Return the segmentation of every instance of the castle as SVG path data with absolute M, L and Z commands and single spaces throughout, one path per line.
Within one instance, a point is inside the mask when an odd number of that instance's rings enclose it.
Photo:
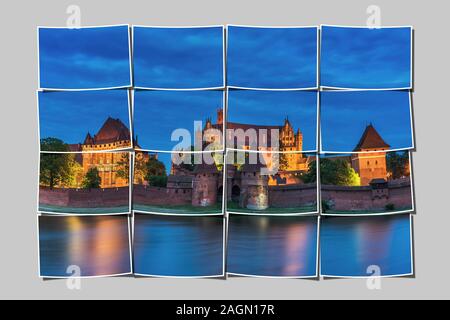
M 256 148 L 264 154 L 266 164 L 270 165 L 271 161 L 270 153 L 263 152 L 277 151 L 284 152 L 282 162 L 281 171 L 308 171 L 308 159 L 302 154 L 303 146 L 303 135 L 299 129 L 295 131 L 288 118 L 286 118 L 283 125 L 266 125 L 246 124 L 226 121 L 226 135 L 225 140 L 227 141 L 228 147 L 232 146 L 236 148 L 240 142 L 237 136 L 238 133 L 243 135 L 245 141 L 241 141 L 242 146 L 239 146 L 239 149 L 248 150 L 255 150 Z M 211 119 L 207 119 L 202 133 L 205 137 L 205 143 L 208 144 L 215 142 L 217 140 L 217 136 L 213 134 L 208 134 L 208 129 L 215 129 L 221 132 L 224 124 L 223 108 L 217 109 L 217 123 L 213 124 Z M 277 130 L 279 135 L 278 140 L 278 146 L 272 146 L 272 130 Z M 251 141 L 251 136 L 245 135 L 249 130 L 253 130 L 256 134 L 256 141 Z
M 361 185 L 369 185 L 372 180 L 381 179 L 387 179 L 388 175 L 387 173 L 386 152 L 390 147 L 381 137 L 372 124 L 369 124 L 366 128 L 363 134 L 353 152 L 359 152 L 352 155 L 351 158 L 351 167 L 359 174 L 361 181 Z
M 227 129 L 244 130 L 251 128 L 256 130 L 266 129 L 267 136 L 262 136 L 264 146 L 258 148 L 264 155 L 264 160 L 257 164 L 245 164 L 241 166 L 227 165 L 226 176 L 227 183 L 226 200 L 238 202 L 240 207 L 258 210 L 264 210 L 270 205 L 270 192 L 303 189 L 301 175 L 307 172 L 315 157 L 302 154 L 303 142 L 303 136 L 300 130 L 295 131 L 287 117 L 283 125 L 275 126 L 265 126 L 235 123 L 227 123 Z M 69 146 L 71 151 L 83 151 L 87 153 L 78 154 L 77 161 L 82 165 L 84 175 L 92 166 L 98 169 L 101 179 L 101 188 L 123 187 L 128 185 L 128 179 L 117 176 L 117 172 L 124 161 L 122 153 L 100 152 L 114 148 L 129 148 L 132 143 L 129 130 L 120 119 L 114 119 L 109 117 L 94 136 L 88 133 L 83 143 Z M 179 166 L 171 166 L 167 184 L 167 191 L 169 195 L 182 194 L 189 198 L 190 203 L 194 206 L 210 206 L 222 201 L 224 189 L 223 180 L 223 170 L 214 165 L 199 164 L 193 167 L 191 171 Z M 346 158 L 361 178 L 361 186 L 369 185 L 371 181 L 379 179 L 387 180 L 386 152 L 390 147 L 381 137 L 372 124 L 368 125 L 354 150 L 356 153 Z M 270 175 L 261 175 L 261 168 L 271 165 L 273 154 L 263 151 L 273 151 L 270 141 L 271 129 L 279 129 L 279 147 L 281 152 L 291 152 L 287 154 L 281 154 L 280 167 L 277 173 Z M 208 119 L 203 130 L 213 128 L 221 130 L 223 123 L 223 110 L 219 109 L 217 116 L 217 124 Z M 143 153 L 136 153 L 136 161 L 146 161 L 150 155 Z M 135 182 L 142 183 L 143 177 L 134 176 Z M 250 149 L 251 143 L 247 140 L 243 149 Z M 207 142 L 211 142 L 214 136 L 207 137 Z
M 267 153 L 264 161 L 260 161 L 256 164 L 246 163 L 240 166 L 230 164 L 226 165 L 226 179 L 227 183 L 226 200 L 238 203 L 240 207 L 255 210 L 264 210 L 276 203 L 275 196 L 287 203 L 279 203 L 275 205 L 306 205 L 300 200 L 302 190 L 307 190 L 309 186 L 304 186 L 300 176 L 307 172 L 312 162 L 317 160 L 312 156 L 305 156 L 301 153 L 283 154 L 279 156 L 287 156 L 278 172 L 272 175 L 261 175 L 261 169 L 272 161 L 267 161 L 266 157 L 273 157 L 272 153 Z M 193 172 L 187 172 L 175 166 L 172 167 L 167 188 L 170 192 L 177 193 L 179 188 L 183 189 L 183 194 L 190 193 L 191 205 L 196 206 L 209 206 L 221 201 L 224 192 L 222 174 L 215 165 L 203 165 L 196 165 Z M 387 181 L 388 177 L 386 159 L 386 152 L 390 147 L 382 138 L 371 123 L 365 129 L 359 141 L 354 150 L 355 154 L 348 157 L 343 156 L 338 157 L 347 161 L 360 177 L 361 186 L 367 186 L 372 183 L 382 184 Z M 248 124 L 228 123 L 227 129 L 241 129 L 245 130 L 249 128 L 280 129 L 280 147 L 282 151 L 289 151 L 302 152 L 303 137 L 299 129 L 295 135 L 294 130 L 287 118 L 283 126 L 259 126 Z M 212 124 L 209 118 L 204 129 L 213 128 L 221 128 L 223 123 L 222 110 L 218 110 L 218 124 Z M 271 151 L 270 145 L 265 149 L 259 151 Z M 248 144 L 244 147 L 249 148 Z M 290 199 L 294 197 L 299 199 Z
M 128 179 L 116 176 L 122 162 L 128 161 L 128 154 L 109 152 L 99 152 L 103 150 L 120 149 L 131 148 L 131 141 L 129 129 L 126 126 L 120 119 L 114 119 L 109 116 L 97 133 L 93 136 L 88 132 L 83 143 L 79 144 L 70 144 L 68 149 L 72 152 L 86 152 L 77 155 L 76 160 L 83 168 L 83 176 L 91 168 L 95 167 L 99 172 L 101 180 L 101 188 L 108 188 L 128 186 L 129 182 Z

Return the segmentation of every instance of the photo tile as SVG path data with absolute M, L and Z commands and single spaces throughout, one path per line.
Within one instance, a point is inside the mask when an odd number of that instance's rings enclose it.
M 274 89 L 314 89 L 318 87 L 318 27 L 265 27 L 235 26 L 229 25 L 227 29 L 227 81 L 230 86 L 245 88 Z
M 134 264 L 135 276 L 200 278 L 224 276 L 224 262 L 225 230 L 223 217 L 182 217 L 142 214 L 136 213 L 134 220 Z
M 169 215 L 202 216 L 217 215 L 223 215 L 223 169 L 224 157 L 222 153 L 162 153 L 136 152 L 134 163 L 133 210 L 143 213 L 154 213 Z
M 102 152 L 128 149 L 133 146 L 130 121 L 129 95 L 128 90 L 109 90 L 103 91 L 51 92 L 38 92 L 40 147 L 41 152 Z
M 321 26 L 321 87 L 341 89 L 368 89 L 372 90 L 395 89 L 412 89 L 413 85 L 412 81 L 413 51 L 413 27 L 393 27 L 381 28 L 355 27 Z
M 123 215 L 121 216 L 94 216 L 90 217 L 82 216 L 39 216 L 39 245 L 40 277 L 49 278 L 105 277 L 132 274 L 130 231 L 129 216 Z
M 270 91 L 229 89 L 228 94 L 228 101 L 226 131 L 226 144 L 228 149 L 261 151 L 282 152 L 290 153 L 317 152 L 318 124 L 318 91 Z
M 318 231 L 319 217 L 263 217 L 230 215 L 229 219 L 228 234 L 227 267 L 227 273 L 231 275 L 262 277 L 308 278 L 318 278 Z
M 130 179 L 130 170 L 131 156 L 129 152 L 111 152 L 107 153 L 40 153 L 40 162 L 38 204 L 38 211 L 43 213 L 69 215 L 101 215 L 122 214 L 131 212 Z
M 315 214 L 319 213 L 318 204 L 319 194 L 317 178 L 317 154 L 291 153 L 287 154 L 273 153 L 263 153 L 236 151 L 232 152 L 228 150 L 226 160 L 227 212 L 235 214 L 277 216 Z
M 224 62 L 224 26 L 188 27 L 157 27 L 133 26 L 134 85 L 138 88 L 157 89 L 202 89 L 221 88 L 225 87 Z
M 322 215 L 346 216 L 361 215 L 384 215 L 410 212 L 414 211 L 413 190 L 411 175 L 411 164 L 409 151 L 403 151 L 391 152 L 382 151 L 375 153 L 339 154 L 328 154 L 320 156 Z
M 407 91 L 327 91 L 321 93 L 321 125 L 321 152 L 326 153 L 363 153 L 385 151 L 396 151 L 414 149 L 413 125 L 412 112 L 411 93 Z
M 195 91 L 147 91 L 139 90 L 134 93 L 134 120 L 133 124 L 136 144 L 136 149 L 141 150 L 170 152 L 189 151 L 197 151 L 224 150 L 223 137 L 225 93 L 219 90 Z
M 321 261 L 321 276 L 327 277 L 350 278 L 389 277 L 410 276 L 414 274 L 413 263 L 412 217 L 407 214 L 398 215 L 363 217 L 322 217 L 320 235 Z
M 60 28 L 38 27 L 39 60 L 39 88 L 53 90 L 81 90 L 118 88 L 131 87 L 131 61 L 129 31 L 129 25 L 120 25 L 116 26 L 71 28 Z

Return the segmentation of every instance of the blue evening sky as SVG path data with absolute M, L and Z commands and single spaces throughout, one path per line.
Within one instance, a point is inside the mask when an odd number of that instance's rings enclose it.
M 134 49 L 134 78 L 136 87 L 178 89 L 224 87 L 223 70 L 224 51 L 223 46 L 223 27 L 177 28 L 134 27 L 133 43 Z
M 40 138 L 54 137 L 60 139 L 69 144 L 79 143 L 83 143 L 87 133 L 96 134 L 108 117 L 119 118 L 130 129 L 128 95 L 126 90 L 107 90 L 105 91 L 54 92 L 39 92 L 39 112 Z
M 113 27 L 104 27 L 73 29 L 59 28 L 39 28 L 40 88 L 69 89 L 89 89 L 131 86 L 129 43 L 129 26 L 115 26 Z
M 277 89 L 300 88 L 312 88 L 317 87 L 317 27 L 307 28 L 270 28 L 238 27 L 228 26 L 227 61 L 227 81 L 230 86 Z
M 367 125 L 372 124 L 387 144 L 391 145 L 391 149 L 408 148 L 412 148 L 412 137 L 410 103 L 408 91 L 349 91 L 345 92 L 321 92 L 321 117 L 322 147 L 323 151 L 352 152 L 356 146 L 364 131 Z
M 285 118 L 288 117 L 290 122 L 294 129 L 295 134 L 299 128 L 303 134 L 303 150 L 316 150 L 317 124 L 317 93 L 312 91 L 260 91 L 238 90 L 230 90 L 228 98 L 228 121 L 240 123 L 260 125 L 284 125 Z
M 407 88 L 411 86 L 411 27 L 397 28 L 371 29 L 365 28 L 333 27 L 323 26 L 322 31 L 321 56 L 321 86 L 330 87 L 372 89 Z
M 171 141 L 171 136 L 174 130 L 181 128 L 189 131 L 191 135 L 191 143 L 194 144 L 194 121 L 203 121 L 201 128 L 203 128 L 207 118 L 211 118 L 214 124 L 217 122 L 217 109 L 223 108 L 223 91 L 138 91 L 135 92 L 134 115 L 134 133 L 137 137 L 139 146 L 143 149 L 165 151 L 171 151 L 180 141 Z

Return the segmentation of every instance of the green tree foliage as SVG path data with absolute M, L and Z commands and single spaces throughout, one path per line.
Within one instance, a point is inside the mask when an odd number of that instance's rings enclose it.
M 164 163 L 160 161 L 155 157 L 150 157 L 146 163 L 145 174 L 145 179 L 151 186 L 164 187 L 167 185 L 167 178 L 166 169 Z
M 71 188 L 77 188 L 81 187 L 81 183 L 84 177 L 84 172 L 82 165 L 76 161 L 75 160 L 75 155 L 71 153 L 71 160 L 69 165 L 70 167 L 70 177 L 67 186 Z
M 100 188 L 101 182 L 101 180 L 98 169 L 96 167 L 92 167 L 87 171 L 82 184 L 82 187 L 86 189 L 96 188 Z
M 279 170 L 283 171 L 288 169 L 289 162 L 288 161 L 288 155 L 286 154 L 280 154 L 278 158 L 279 164 Z
M 52 188 L 58 185 L 70 183 L 72 175 L 71 164 L 73 160 L 73 155 L 69 154 L 52 154 L 42 153 L 40 156 L 40 185 L 45 186 Z
M 360 186 L 360 177 L 350 165 L 350 163 L 344 159 L 330 159 L 324 158 L 320 160 L 320 169 L 321 183 L 325 185 L 350 186 Z M 310 164 L 308 171 L 302 178 L 305 183 L 311 183 L 316 182 L 316 178 L 317 162 L 315 161 Z
M 398 179 L 402 177 L 410 175 L 409 174 L 408 169 L 409 159 L 409 155 L 407 151 L 403 152 L 392 152 L 388 153 L 386 157 L 387 167 L 388 172 L 390 173 L 391 179 Z
M 61 140 L 59 139 L 50 137 L 50 138 L 41 139 L 40 143 L 41 147 L 41 151 L 48 151 L 65 152 L 69 151 L 69 146 Z
M 130 163 L 129 158 L 129 154 L 127 153 L 122 153 L 121 156 L 120 160 L 117 163 L 118 168 L 116 172 L 116 176 L 124 179 L 128 182 L 129 182 Z
M 149 185 L 157 187 L 161 187 L 165 188 L 167 185 L 168 177 L 166 176 L 151 176 L 148 181 Z

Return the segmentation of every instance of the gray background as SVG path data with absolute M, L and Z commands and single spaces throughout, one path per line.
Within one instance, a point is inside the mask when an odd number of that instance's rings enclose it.
M 448 162 L 450 157 L 447 142 L 449 124 L 448 81 L 449 66 L 448 23 L 449 1 L 402 1 L 384 0 L 322 1 L 204 0 L 175 1 L 171 0 L 145 1 L 25 1 L 4 2 L 1 11 L 1 108 L 1 174 L 0 193 L 2 219 L 0 223 L 0 298 L 90 298 L 215 299 L 292 299 L 327 298 L 450 298 L 450 279 L 445 273 L 450 268 L 449 245 L 450 228 Z M 110 278 L 83 280 L 81 291 L 67 290 L 65 281 L 42 281 L 37 277 L 36 202 L 38 166 L 37 124 L 35 91 L 37 86 L 36 26 L 65 26 L 67 6 L 71 4 L 80 5 L 82 12 L 82 25 L 104 25 L 125 23 L 148 25 L 195 25 L 228 24 L 283 25 L 314 25 L 321 24 L 366 25 L 366 8 L 373 3 L 382 7 L 382 25 L 413 25 L 415 29 L 415 85 L 414 102 L 417 152 L 413 156 L 418 216 L 414 219 L 415 231 L 416 279 L 386 279 L 382 281 L 382 291 L 369 291 L 364 280 L 329 280 L 325 281 L 231 278 L 227 281 L 219 280 L 146 279 Z

